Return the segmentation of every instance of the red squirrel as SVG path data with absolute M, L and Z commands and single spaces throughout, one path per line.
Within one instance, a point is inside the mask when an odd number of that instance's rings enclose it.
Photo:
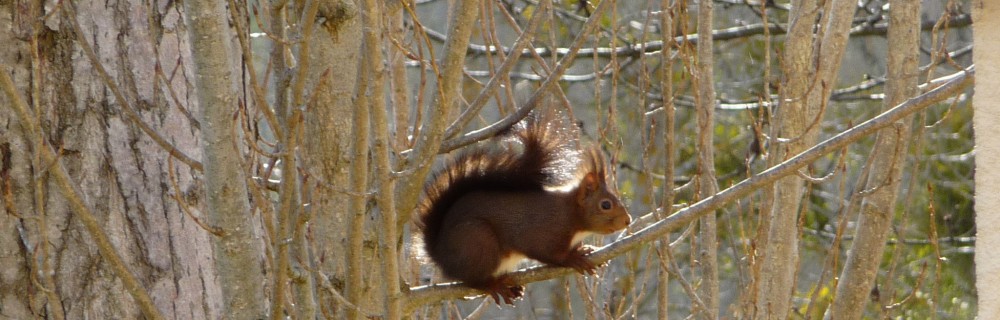
M 603 154 L 597 147 L 578 148 L 575 137 L 568 137 L 567 131 L 578 134 L 564 125 L 531 116 L 526 121 L 508 130 L 522 148 L 500 147 L 495 144 L 478 145 L 467 149 L 434 174 L 426 184 L 418 215 L 426 251 L 447 277 L 489 294 L 499 305 L 502 301 L 511 304 L 523 295 L 524 287 L 516 284 L 506 273 L 514 271 L 525 257 L 553 266 L 570 267 L 583 274 L 594 274 L 597 266 L 585 257 L 593 250 L 580 244 L 584 237 L 593 233 L 607 234 L 624 229 L 632 220 L 616 193 L 616 189 L 609 179 Z

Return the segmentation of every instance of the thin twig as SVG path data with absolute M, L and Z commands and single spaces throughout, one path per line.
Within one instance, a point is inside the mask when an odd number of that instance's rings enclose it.
M 583 27 L 572 44 L 567 55 L 562 58 L 538 89 L 524 105 L 519 107 L 514 113 L 486 127 L 468 133 L 462 136 L 444 141 L 441 146 L 439 152 L 444 153 L 458 148 L 493 136 L 526 117 L 547 94 L 548 90 L 552 89 L 574 60 L 583 44 L 597 25 L 603 13 L 610 5 L 602 1 L 594 10 L 593 15 Z
M 174 191 L 169 193 L 175 201 L 180 209 L 200 227 L 204 230 L 216 236 L 225 236 L 225 231 L 218 227 L 210 226 L 201 219 L 195 216 L 191 211 L 187 203 L 181 199 L 180 194 L 181 190 L 177 182 L 177 179 L 174 173 L 174 166 L 172 158 L 167 158 L 167 164 L 168 180 Z
M 460 131 L 479 111 L 494 94 L 496 89 L 509 74 L 511 70 L 519 59 L 521 55 L 508 55 L 499 69 L 490 79 L 485 86 L 469 106 L 455 121 L 450 124 L 445 132 L 445 137 L 450 138 Z M 543 1 L 542 6 L 533 16 L 528 25 L 515 41 L 514 50 L 519 51 L 530 43 L 534 37 L 535 32 L 544 14 L 541 14 L 551 5 L 551 1 Z

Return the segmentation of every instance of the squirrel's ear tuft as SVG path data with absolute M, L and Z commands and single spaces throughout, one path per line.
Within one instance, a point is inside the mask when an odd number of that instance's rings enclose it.
M 589 172 L 584 178 L 588 192 L 593 192 L 599 189 L 601 182 L 601 178 L 597 172 Z
M 577 192 L 578 201 L 582 204 L 586 202 L 587 198 L 594 194 L 600 187 L 601 182 L 598 176 L 593 172 L 589 172 L 583 176 L 580 182 L 578 187 Z

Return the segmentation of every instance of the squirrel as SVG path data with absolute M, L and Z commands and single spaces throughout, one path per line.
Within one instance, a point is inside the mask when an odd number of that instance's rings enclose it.
M 520 150 L 487 145 L 470 147 L 433 174 L 426 184 L 418 215 L 426 251 L 447 278 L 462 281 L 466 286 L 483 291 L 501 305 L 501 300 L 509 304 L 524 295 L 524 287 L 517 284 L 506 274 L 515 270 L 525 257 L 553 266 L 573 268 L 582 274 L 594 274 L 597 266 L 586 258 L 593 248 L 580 245 L 583 238 L 592 234 L 607 234 L 626 228 L 632 219 L 617 195 L 613 181 L 609 181 L 606 160 L 597 146 L 585 148 L 576 147 L 576 137 L 568 137 L 567 128 L 533 115 L 526 120 L 506 130 L 521 146 Z

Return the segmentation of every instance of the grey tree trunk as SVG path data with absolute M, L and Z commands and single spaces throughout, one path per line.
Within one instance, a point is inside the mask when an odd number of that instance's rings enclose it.
M 789 20 L 789 28 L 782 68 L 785 74 L 782 83 L 780 95 L 780 108 L 776 113 L 776 134 L 771 135 L 780 141 L 772 141 L 769 164 L 773 166 L 807 149 L 816 143 L 823 114 L 823 109 L 836 83 L 837 75 L 846 44 L 855 6 L 854 2 L 836 0 L 826 2 L 822 11 L 831 13 L 822 17 L 817 27 L 814 22 L 820 10 L 813 1 L 794 1 Z M 798 237 L 797 222 L 804 191 L 802 178 L 790 175 L 774 185 L 772 203 L 767 205 L 771 210 L 763 220 L 768 229 L 767 238 L 761 242 L 763 255 L 757 289 L 756 319 L 786 319 L 789 311 L 798 263 Z
M 164 140 L 178 152 L 196 160 L 201 158 L 199 130 L 191 115 L 199 109 L 187 84 L 193 80 L 186 33 L 179 10 L 167 7 L 148 7 L 144 1 L 95 2 L 78 0 L 72 20 L 66 7 L 56 6 L 44 10 L 32 1 L 27 9 L 18 4 L 0 4 L 0 38 L 6 45 L 0 48 L 0 71 L 11 75 L 38 118 L 48 148 L 59 151 L 58 163 L 64 166 L 119 255 L 165 317 L 177 319 L 219 318 L 222 313 L 222 296 L 213 263 L 210 235 L 191 218 L 200 216 L 204 189 L 196 177 L 199 169 L 170 156 L 161 144 Z M 102 259 L 90 231 L 85 228 L 49 175 L 52 164 L 37 161 L 38 146 L 29 145 L 23 125 L 7 110 L 0 112 L 0 150 L 4 155 L 3 169 L 10 177 L 5 188 L 15 201 L 5 204 L 8 213 L 0 216 L 0 314 L 13 318 L 139 318 L 141 312 L 106 259 Z M 109 85 L 90 59 L 90 51 L 107 72 Z M 160 142 L 155 141 L 141 126 L 159 134 Z M 0 95 L 0 105 L 11 106 L 7 96 Z M 52 14 L 42 23 L 33 24 L 45 14 Z
M 714 83 L 712 30 L 714 11 L 712 1 L 699 1 L 697 22 L 699 40 L 697 44 L 697 78 L 698 104 L 696 114 L 698 126 L 698 198 L 710 197 L 718 192 L 718 187 L 715 166 L 714 146 L 715 118 L 714 113 L 716 102 Z M 700 286 L 700 298 L 704 303 L 706 309 L 703 314 L 705 319 L 717 319 L 720 311 L 718 265 L 718 241 L 716 216 L 713 212 L 701 218 L 699 224 L 699 245 L 698 252 L 702 282 Z
M 348 252 L 349 220 L 350 215 L 348 209 L 349 195 L 344 192 L 349 187 L 350 166 L 360 158 L 351 156 L 351 130 L 354 117 L 352 109 L 358 71 L 355 66 L 344 66 L 344 61 L 359 61 L 360 41 L 360 18 L 355 11 L 350 11 L 344 15 L 327 18 L 335 20 L 336 28 L 324 26 L 316 29 L 313 33 L 309 58 L 311 65 L 307 87 L 313 88 L 312 97 L 304 114 L 304 131 L 302 142 L 303 167 L 310 168 L 312 179 L 305 182 L 304 200 L 309 203 L 308 213 L 310 229 L 324 231 L 311 233 L 314 240 L 309 242 L 318 270 L 326 276 L 331 287 L 342 292 L 346 280 L 347 260 L 335 258 Z M 321 310 L 336 305 L 336 300 L 328 290 L 318 290 L 317 301 Z M 337 310 L 325 310 L 336 314 Z M 321 10 L 321 14 L 329 13 Z
M 785 319 L 788 311 L 795 275 L 795 266 L 798 259 L 798 242 L 796 226 L 797 215 L 801 201 L 803 180 L 796 176 L 788 176 L 777 182 L 769 192 L 771 198 L 764 201 L 764 209 L 767 216 L 761 219 L 762 226 L 768 230 L 766 237 L 759 244 L 763 247 L 756 296 L 757 301 L 755 314 L 757 319 Z M 807 1 L 794 2 L 789 15 L 789 29 L 784 52 L 782 70 L 784 74 L 780 95 L 780 111 L 775 115 L 776 121 L 771 136 L 795 140 L 773 150 L 767 162 L 772 166 L 810 147 L 816 141 L 817 129 L 807 131 L 809 125 L 819 114 L 819 105 L 809 105 L 804 97 L 808 94 L 814 45 L 813 28 L 819 10 L 815 2 Z
M 906 162 L 912 116 L 895 123 L 894 127 L 880 131 L 870 154 L 872 160 L 864 190 L 872 190 L 861 203 L 861 210 L 853 242 L 839 280 L 833 304 L 826 314 L 827 319 L 857 319 L 861 317 L 872 290 L 890 230 L 890 226 L 896 210 L 896 199 L 902 179 L 902 169 Z M 887 70 L 886 95 L 882 111 L 888 110 L 918 94 L 920 17 L 920 2 L 892 0 L 888 36 L 889 52 Z
M 978 318 L 984 319 L 1000 314 L 1000 251 L 988 249 L 982 250 L 977 248 L 1000 248 L 1000 232 L 996 232 L 995 226 L 1000 225 L 1000 211 L 996 210 L 1000 205 L 1000 165 L 996 162 L 1000 154 L 1000 127 L 995 124 L 1000 115 L 1000 90 L 976 90 L 973 102 L 975 107 L 974 122 L 976 144 L 975 205 L 977 230 L 976 237 L 977 249 L 975 253 L 976 275 L 976 287 L 978 295 Z M 974 62 L 979 70 L 986 70 L 977 76 L 977 85 L 983 88 L 996 88 L 1000 86 L 1000 43 L 990 31 L 1000 29 L 1000 4 L 994 1 L 975 0 L 972 7 L 973 18 L 975 22 L 974 39 L 976 46 L 974 54 Z
M 200 117 L 203 141 L 202 145 L 205 169 L 206 216 L 213 226 L 221 229 L 222 234 L 211 238 L 219 281 L 223 283 L 223 309 L 226 315 L 238 319 L 262 318 L 268 308 L 264 298 L 265 267 L 263 262 L 260 224 L 248 203 L 247 182 L 236 140 L 234 114 L 238 109 L 233 78 L 233 65 L 230 60 L 234 52 L 229 42 L 233 38 L 226 22 L 226 11 L 220 2 L 185 1 L 185 20 L 190 29 L 188 33 L 192 46 L 191 52 L 195 67 L 194 80 L 198 102 L 202 107 Z

